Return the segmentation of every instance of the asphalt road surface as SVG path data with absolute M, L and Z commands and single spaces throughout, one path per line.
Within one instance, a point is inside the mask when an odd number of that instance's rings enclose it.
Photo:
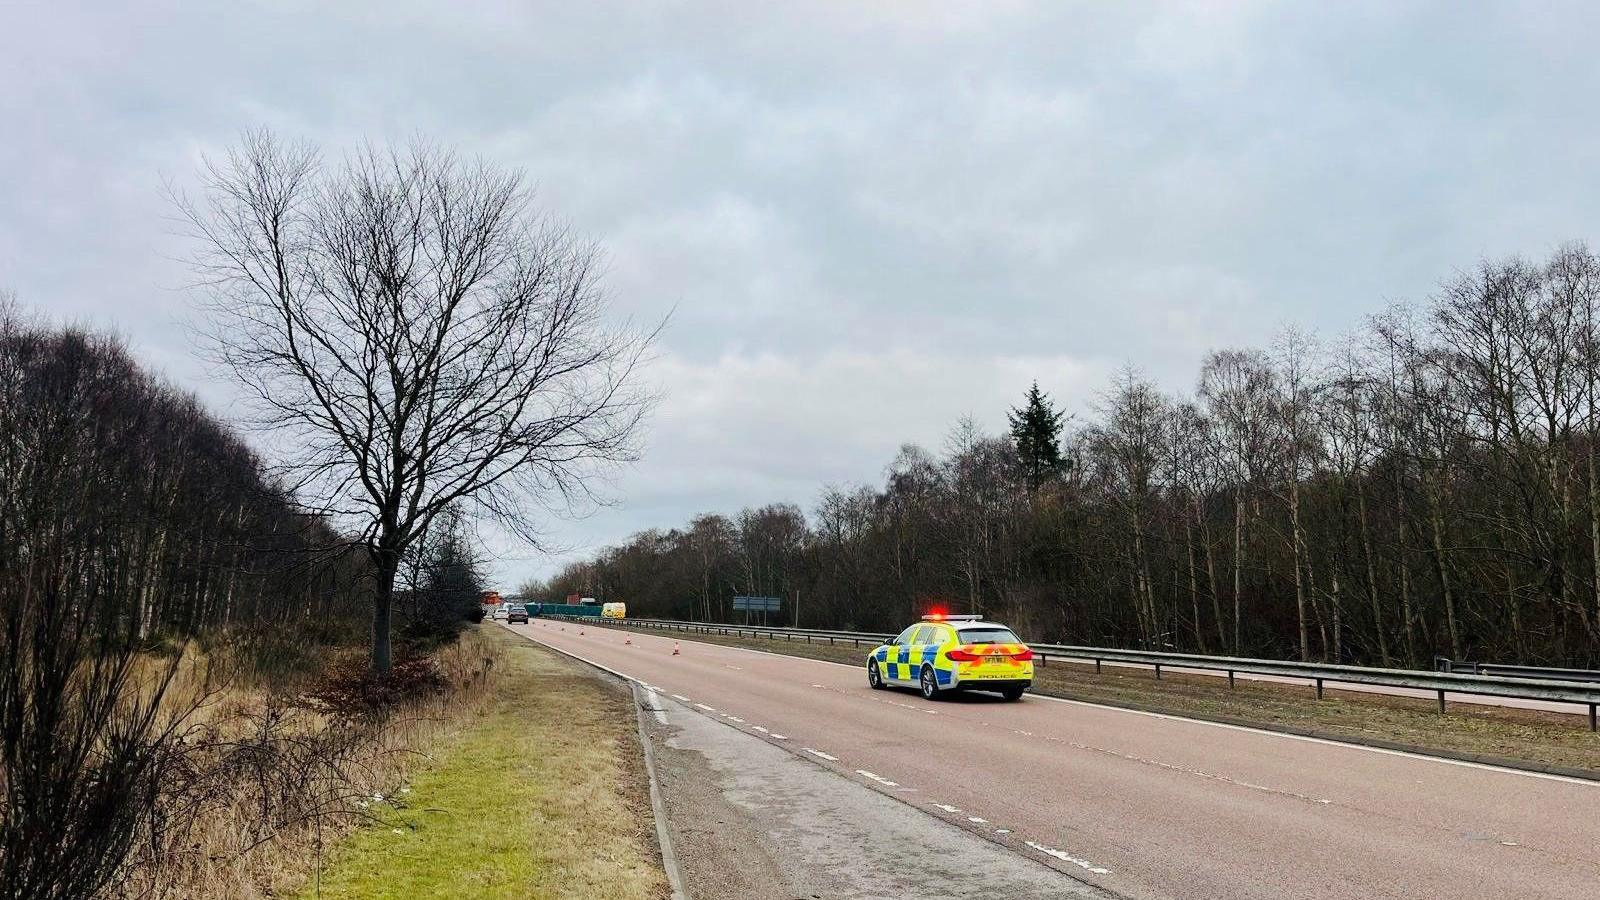
M 759 733 L 730 727 L 720 718 L 656 695 L 640 697 L 641 705 L 654 713 L 646 718 L 647 740 L 652 741 L 664 814 L 687 895 L 692 900 L 775 900 L 909 897 L 918 900 L 969 900 L 974 897 L 1013 900 L 1108 900 L 1108 894 L 932 816 L 920 814 L 861 778 L 845 779 Z
M 1009 704 L 979 693 L 932 704 L 909 692 L 870 690 L 861 668 L 681 640 L 681 655 L 672 655 L 675 638 L 539 620 L 513 630 L 636 679 L 684 707 L 744 731 L 1116 895 L 1142 898 L 1600 898 L 1600 784 L 1040 697 Z
M 1447 703 L 1454 705 L 1465 704 L 1483 706 L 1528 709 L 1581 717 L 1587 717 L 1587 708 L 1583 704 L 1512 697 L 1451 693 L 1447 697 Z M 1329 681 L 1326 688 L 1331 691 L 1376 694 L 1434 701 L 1437 694 L 1431 690 L 1391 686 Z M 1235 672 L 1237 680 L 1286 684 L 1308 689 L 1313 682 L 1307 678 L 1243 672 Z M 1162 667 L 1163 672 L 1220 679 L 1227 678 L 1227 672 L 1168 665 Z M 1048 667 L 1061 665 L 1080 669 L 1094 666 L 1092 661 L 1073 658 L 1051 657 L 1044 665 Z M 1149 672 L 1153 666 L 1137 663 L 1104 661 L 1103 666 L 1110 669 L 1129 669 Z M 608 627 L 624 627 L 614 619 Z M 680 636 L 693 637 L 693 632 L 679 632 Z M 783 642 L 774 640 L 774 646 L 781 646 Z

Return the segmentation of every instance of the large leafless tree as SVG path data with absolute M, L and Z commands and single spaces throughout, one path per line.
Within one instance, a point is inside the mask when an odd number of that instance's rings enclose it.
M 330 165 L 313 149 L 257 131 L 221 159 L 207 161 L 203 196 L 178 205 L 201 242 L 195 268 L 209 291 L 210 333 L 218 358 L 246 389 L 298 491 L 356 534 L 375 571 L 371 664 L 380 672 L 390 666 L 390 608 L 396 572 L 405 551 L 452 504 L 465 504 L 529 540 L 537 541 L 540 514 L 592 499 L 594 479 L 607 467 L 632 458 L 649 397 L 638 378 L 651 335 L 608 321 L 598 252 L 538 210 L 520 174 L 419 142 L 396 148 L 365 147 Z

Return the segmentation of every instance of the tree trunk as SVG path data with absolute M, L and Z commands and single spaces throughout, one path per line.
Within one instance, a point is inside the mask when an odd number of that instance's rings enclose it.
M 1233 639 L 1232 650 L 1235 657 L 1241 653 L 1241 605 L 1242 583 L 1243 523 L 1245 511 L 1245 503 L 1242 491 L 1236 491 L 1234 537 L 1233 582 Z
M 1524 638 L 1524 632 L 1521 620 L 1518 594 L 1513 567 L 1508 555 L 1504 566 L 1507 592 L 1507 609 L 1509 614 L 1514 648 L 1517 656 L 1517 662 L 1525 664 L 1529 661 Z
M 1461 659 L 1461 647 L 1454 595 L 1452 589 L 1444 550 L 1442 534 L 1443 529 L 1441 506 L 1437 485 L 1429 490 L 1431 532 L 1437 573 L 1440 581 L 1451 647 L 1452 659 Z
M 1191 605 L 1193 631 L 1198 652 L 1205 654 L 1207 650 L 1202 628 L 1198 595 L 1198 577 L 1193 535 L 1193 524 L 1185 522 L 1185 534 L 1188 563 L 1188 576 Z
M 1342 618 L 1340 586 L 1337 568 L 1330 567 L 1331 593 L 1333 640 L 1333 664 L 1343 664 L 1342 633 Z
M 1296 597 L 1298 632 L 1301 662 L 1310 662 L 1309 641 L 1304 580 L 1302 569 L 1302 546 L 1299 515 L 1299 499 L 1298 480 L 1291 476 L 1290 487 L 1291 541 L 1293 550 L 1294 578 Z
M 1144 546 L 1142 531 L 1136 530 L 1134 536 L 1134 559 L 1137 582 L 1140 594 L 1139 598 L 1143 611 L 1142 616 L 1146 623 L 1147 647 L 1156 648 L 1159 631 L 1159 621 L 1155 606 Z
M 1397 512 L 1398 562 L 1401 602 L 1403 644 L 1408 664 L 1415 665 L 1417 661 L 1413 626 L 1415 617 L 1411 597 L 1409 574 L 1407 533 L 1408 521 L 1403 486 L 1397 473 L 1396 480 Z
M 376 587 L 373 600 L 372 642 L 371 665 L 373 671 L 381 674 L 388 672 L 392 665 L 391 644 L 391 610 L 395 580 L 400 561 L 400 554 L 397 550 L 381 545 L 371 553 L 375 567 Z
M 1594 627 L 1592 632 L 1600 641 L 1600 486 L 1596 482 L 1595 442 L 1600 439 L 1591 426 L 1587 439 L 1589 443 L 1587 462 L 1591 561 L 1592 569 Z
M 1227 647 L 1224 618 L 1221 610 L 1220 599 L 1214 561 L 1214 554 L 1208 524 L 1203 515 L 1198 497 L 1195 502 L 1195 519 L 1200 523 L 1202 540 L 1204 547 L 1208 580 L 1208 586 L 1212 602 L 1215 624 L 1217 630 L 1219 650 Z
M 1389 667 L 1391 662 L 1380 597 L 1378 591 L 1376 570 L 1365 498 L 1364 486 L 1358 480 L 1357 487 L 1358 511 L 1358 522 L 1363 552 L 1368 593 L 1382 667 Z

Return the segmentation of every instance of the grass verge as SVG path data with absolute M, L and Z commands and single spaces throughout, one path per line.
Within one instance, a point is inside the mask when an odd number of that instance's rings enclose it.
M 1167 672 L 1157 681 L 1151 671 L 1108 666 L 1098 675 L 1090 665 L 1053 661 L 1035 667 L 1035 691 L 1051 696 L 1414 751 L 1600 778 L 1600 735 L 1589 732 L 1583 716 L 1454 702 L 1445 714 L 1438 714 L 1435 701 L 1340 690 L 1330 685 L 1323 700 L 1317 700 L 1310 686 L 1242 680 L 1230 691 L 1224 678 Z M 658 632 L 652 629 L 646 633 L 864 666 L 868 648 L 766 638 Z
M 432 746 L 428 762 L 415 768 L 400 795 L 372 800 L 373 822 L 351 834 L 331 852 L 319 879 L 305 886 L 301 898 L 550 898 L 640 900 L 668 895 L 657 852 L 631 697 L 569 661 L 499 628 L 483 630 L 503 648 L 493 678 L 497 689 L 480 717 Z

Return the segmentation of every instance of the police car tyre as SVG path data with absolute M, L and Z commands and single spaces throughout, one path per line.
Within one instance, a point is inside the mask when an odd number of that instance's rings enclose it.
M 881 690 L 887 688 L 883 680 L 876 660 L 870 660 L 868 666 L 868 678 L 869 686 L 874 689 Z
M 1000 692 L 1003 698 L 1007 701 L 1015 701 L 1020 700 L 1024 693 L 1025 688 L 1019 685 L 1003 688 Z
M 939 699 L 940 693 L 933 668 L 929 664 L 924 664 L 919 679 L 920 689 L 923 696 L 929 700 Z

